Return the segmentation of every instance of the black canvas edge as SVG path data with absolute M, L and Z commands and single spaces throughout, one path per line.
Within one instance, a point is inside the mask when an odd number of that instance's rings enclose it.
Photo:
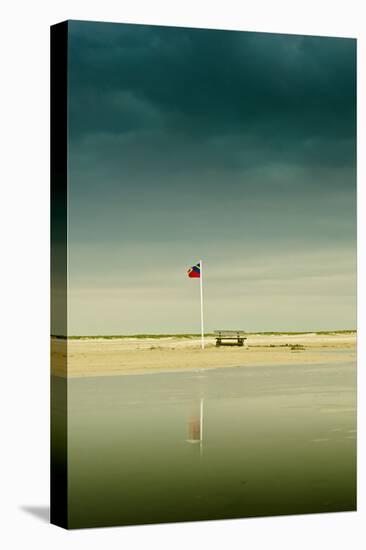
M 67 371 L 67 251 L 68 242 L 67 235 L 68 222 L 67 171 L 68 103 L 68 21 L 51 26 L 50 31 L 50 138 L 51 142 L 50 149 L 51 221 L 51 335 L 62 336 L 61 340 L 57 339 L 57 344 L 66 347 L 62 356 L 63 365 L 57 365 L 64 376 L 54 376 L 55 367 L 52 350 L 55 340 L 51 337 L 51 382 L 50 386 L 51 404 L 51 450 L 50 485 L 50 519 L 51 523 L 68 529 L 68 478 L 67 455 L 67 379 L 65 375 Z

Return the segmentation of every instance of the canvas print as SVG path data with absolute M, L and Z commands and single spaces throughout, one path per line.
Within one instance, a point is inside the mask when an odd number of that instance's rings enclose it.
M 51 360 L 51 522 L 66 528 L 78 528 L 348 511 L 356 510 L 356 39 L 78 21 L 67 21 L 51 27 L 51 259 L 52 279 Z

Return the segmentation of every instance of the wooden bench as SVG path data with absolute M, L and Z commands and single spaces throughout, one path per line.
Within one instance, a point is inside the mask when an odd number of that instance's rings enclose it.
M 213 331 L 216 339 L 216 346 L 218 347 L 222 345 L 234 345 L 243 346 L 245 340 L 247 339 L 244 331 L 240 331 L 238 330 L 234 331 L 222 330 Z M 229 340 L 229 342 L 224 344 L 222 340 Z

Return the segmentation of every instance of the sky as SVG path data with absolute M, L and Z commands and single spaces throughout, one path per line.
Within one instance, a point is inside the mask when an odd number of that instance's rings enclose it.
M 70 335 L 200 332 L 199 280 L 187 278 L 187 269 L 202 258 L 204 270 L 204 304 L 205 330 L 236 329 L 251 331 L 293 331 L 347 329 L 356 327 L 356 41 L 352 39 L 73 21 L 69 23 L 68 55 L 69 145 L 68 172 L 69 206 L 69 278 L 68 331 Z

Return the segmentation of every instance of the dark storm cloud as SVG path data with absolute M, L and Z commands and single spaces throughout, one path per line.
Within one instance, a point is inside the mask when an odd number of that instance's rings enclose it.
M 260 230 L 267 234 L 306 234 L 315 237 L 324 219 L 328 219 L 335 239 L 353 234 L 355 204 L 355 41 L 347 39 L 133 25 L 71 22 L 69 46 L 70 176 L 78 184 L 71 187 L 76 212 L 74 232 L 84 239 L 89 235 L 104 235 L 105 240 L 114 239 L 119 227 L 141 237 L 154 240 L 177 238 L 187 230 L 173 223 L 183 215 L 193 234 L 198 213 L 203 212 L 210 221 L 207 234 L 221 234 L 214 224 L 222 207 L 243 217 L 241 224 L 254 223 L 252 212 L 268 212 Z M 274 216 L 269 212 L 278 204 L 288 215 Z M 100 214 L 102 205 L 107 205 L 106 220 Z M 229 219 L 224 226 L 229 234 L 233 229 Z M 122 207 L 123 222 L 118 214 Z M 334 212 L 339 220 L 335 227 Z
M 347 39 L 297 36 L 146 26 L 70 22 L 71 69 L 70 83 L 76 93 L 71 111 L 73 136 L 89 133 L 108 133 L 117 134 L 139 130 L 174 129 L 174 133 L 194 138 L 230 134 L 260 135 L 273 141 L 273 146 L 283 143 L 285 135 L 287 141 L 325 137 L 329 139 L 340 138 L 355 138 L 355 41 Z

